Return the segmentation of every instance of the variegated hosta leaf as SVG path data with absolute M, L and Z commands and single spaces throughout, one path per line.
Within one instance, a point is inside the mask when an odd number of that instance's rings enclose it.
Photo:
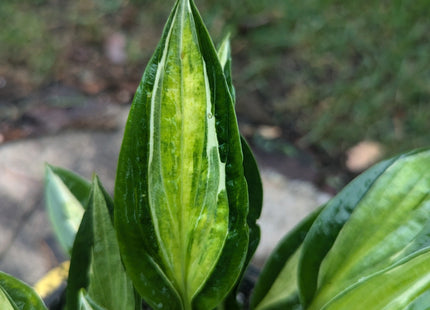
M 369 190 L 373 184 L 379 177 L 397 158 L 393 158 L 382 162 L 374 166 L 356 178 L 331 200 L 327 204 L 325 208 L 317 218 L 306 236 L 300 260 L 298 276 L 299 289 L 301 302 L 306 306 L 311 302 L 317 289 L 318 276 L 321 263 L 335 241 L 337 236 L 344 225 L 348 220 L 356 206 Z
M 49 165 L 45 165 L 45 196 L 46 206 L 50 220 L 56 236 L 66 253 L 70 254 L 71 252 L 76 233 L 78 230 L 89 196 L 91 186 L 90 183 L 79 176 L 67 170 Z
M 216 306 L 234 285 L 241 271 L 248 247 L 248 231 L 246 216 L 248 211 L 247 188 L 243 172 L 241 145 L 231 97 L 215 50 L 194 4 L 189 0 L 179 0 L 171 13 L 160 43 L 146 70 L 133 102 L 126 128 L 118 165 L 115 192 L 115 222 L 124 263 L 138 291 L 152 307 L 168 309 L 210 309 Z
M 23 282 L 19 280 L 8 274 L 4 273 L 0 271 L 0 309 L 5 310 L 47 310 L 47 309 L 40 297 L 35 293 L 33 289 Z
M 315 293 L 308 305 L 308 309 L 321 309 L 333 299 L 365 279 L 400 262 L 429 246 L 430 242 L 430 172 L 424 168 L 430 166 L 430 150 L 421 150 L 396 157 L 374 167 L 351 184 L 363 185 L 364 192 L 357 186 L 354 192 L 350 186 L 331 201 L 314 223 L 305 239 L 301 260 L 301 288 L 302 296 L 310 296 L 306 284 L 310 280 L 302 275 L 310 275 L 309 267 L 317 267 L 318 271 L 313 275 L 313 279 L 317 279 L 317 287 Z M 325 246 L 325 256 L 318 255 L 321 245 Z

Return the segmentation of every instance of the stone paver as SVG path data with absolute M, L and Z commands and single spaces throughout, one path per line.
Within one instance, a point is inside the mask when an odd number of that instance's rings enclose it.
M 0 147 L 0 270 L 10 273 L 29 283 L 33 284 L 49 270 L 65 258 L 55 240 L 43 206 L 43 171 L 45 162 L 71 169 L 89 179 L 94 171 L 98 174 L 108 191 L 112 192 L 117 158 L 122 136 L 122 130 L 114 132 L 67 132 L 56 135 L 6 144 Z M 273 170 L 267 170 L 262 166 L 262 175 L 265 191 L 263 212 L 260 222 L 262 229 L 262 241 L 256 255 L 255 263 L 260 265 L 275 246 L 279 239 L 302 218 L 329 198 L 327 194 L 321 193 L 310 183 L 289 179 Z M 129 109 L 124 108 L 118 116 L 121 124 L 124 124 Z
M 281 238 L 288 232 L 302 219 L 316 208 L 326 202 L 330 199 L 330 195 L 320 191 L 312 184 L 308 182 L 300 180 L 293 180 L 282 175 L 271 169 L 267 170 L 262 166 L 261 174 L 263 183 L 264 196 L 262 213 L 259 221 L 261 229 L 261 240 L 254 258 L 254 264 L 261 266 L 270 252 L 274 249 Z
M 30 283 L 34 283 L 45 273 L 65 258 L 53 236 L 49 221 L 44 211 L 43 192 L 43 175 L 45 162 L 70 169 L 89 179 L 94 171 L 98 174 L 107 190 L 112 191 L 114 183 L 116 163 L 121 141 L 122 133 L 119 129 L 115 132 L 67 132 L 56 135 L 6 144 L 0 147 L 0 270 L 10 273 Z M 124 124 L 127 113 L 126 108 L 118 116 Z

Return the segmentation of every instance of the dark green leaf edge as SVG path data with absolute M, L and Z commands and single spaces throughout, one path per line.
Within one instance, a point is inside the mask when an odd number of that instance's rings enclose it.
M 246 179 L 248 187 L 249 211 L 247 218 L 247 222 L 249 227 L 249 242 L 247 255 L 244 267 L 246 268 L 255 252 L 259 244 L 261 232 L 260 233 L 260 228 L 257 222 L 261 215 L 263 202 L 263 187 L 257 163 L 250 148 L 245 139 L 241 137 L 243 156 L 244 159 L 243 163 L 245 179 Z
M 260 228 L 257 221 L 261 214 L 263 201 L 263 190 L 261 178 L 257 163 L 250 147 L 245 138 L 241 135 L 241 143 L 243 155 L 243 165 L 245 178 L 248 186 L 248 191 L 249 211 L 247 221 L 249 228 L 249 242 L 247 255 L 239 280 L 224 302 L 224 306 L 230 309 L 238 309 L 241 307 L 238 304 L 236 296 L 242 279 L 251 259 L 255 252 L 260 241 L 261 233 Z M 226 60 L 224 64 L 221 62 L 224 74 L 234 105 L 236 101 L 234 87 L 232 81 L 231 62 L 232 64 L 231 53 L 229 43 L 230 33 L 224 39 L 218 50 L 218 58 L 220 58 L 220 53 L 225 52 L 226 54 Z
M 66 310 L 76 310 L 79 306 L 79 293 L 82 288 L 88 288 L 89 282 L 89 270 L 91 263 L 91 250 L 93 246 L 92 209 L 92 194 L 89 202 L 76 235 L 71 254 L 71 259 L 66 291 Z
M 248 251 L 244 268 L 246 268 L 249 262 L 258 246 L 260 239 L 260 229 L 257 223 L 262 211 L 263 199 L 263 187 L 257 162 L 250 147 L 245 138 L 241 136 L 241 142 L 243 157 L 243 165 L 245 178 L 248 186 L 248 191 L 249 211 L 247 220 L 250 231 Z M 224 74 L 234 105 L 236 102 L 235 90 L 232 81 L 232 70 L 231 66 L 232 62 L 230 48 L 228 48 L 227 56 L 227 60 L 223 67 L 224 67 Z M 230 33 L 223 39 L 223 44 L 229 42 Z
M 262 211 L 263 199 L 263 187 L 260 174 L 256 160 L 250 147 L 245 138 L 241 136 L 241 142 L 243 157 L 243 165 L 245 178 L 248 186 L 248 191 L 249 211 L 247 220 L 250 231 L 248 251 L 244 269 L 246 268 L 249 262 L 258 246 L 260 239 L 260 229 L 257 223 Z M 222 64 L 224 71 L 224 75 L 234 104 L 235 106 L 236 100 L 234 86 L 232 80 L 232 66 L 231 50 L 229 45 L 230 35 L 228 33 L 219 49 L 218 56 L 221 48 L 228 44 L 226 62 Z
M 322 211 L 324 207 L 323 205 L 314 211 L 304 219 L 290 232 L 285 236 L 283 238 L 278 244 L 267 260 L 260 274 L 257 282 L 254 288 L 251 298 L 251 309 L 255 309 L 264 298 L 274 283 L 287 262 L 303 242 L 311 226 Z
M 255 159 L 250 148 L 245 139 L 241 137 L 242 146 L 244 161 L 243 163 L 245 176 L 248 186 L 249 212 L 247 217 L 247 221 L 249 229 L 249 239 L 247 255 L 238 281 L 225 300 L 224 305 L 228 310 L 240 309 L 240 305 L 238 304 L 237 297 L 238 290 L 247 268 L 259 244 L 261 236 L 261 231 L 257 221 L 261 215 L 263 199 L 263 190 L 262 183 L 256 160 Z

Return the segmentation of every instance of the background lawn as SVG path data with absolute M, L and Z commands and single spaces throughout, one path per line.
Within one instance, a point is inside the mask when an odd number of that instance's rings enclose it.
M 195 0 L 216 43 L 228 32 L 232 33 L 233 71 L 238 100 L 237 108 L 241 122 L 255 128 L 260 125 L 278 126 L 281 130 L 281 139 L 274 144 L 262 143 L 252 131 L 247 135 L 254 136 L 255 143 L 281 150 L 293 157 L 296 149 L 311 150 L 342 163 L 346 150 L 364 140 L 376 141 L 383 145 L 387 156 L 409 149 L 430 145 L 430 2 L 426 0 L 405 1 L 397 0 L 384 1 L 300 0 Z M 156 45 L 173 1 L 136 0 L 132 1 L 106 0 L 69 1 L 65 0 L 0 0 L 0 122 L 16 115 L 26 97 L 36 91 L 58 83 L 78 88 L 87 95 L 107 94 L 120 103 L 129 102 L 146 64 Z M 112 56 L 108 51 L 112 48 L 121 54 Z M 78 104 L 73 99 L 65 105 Z

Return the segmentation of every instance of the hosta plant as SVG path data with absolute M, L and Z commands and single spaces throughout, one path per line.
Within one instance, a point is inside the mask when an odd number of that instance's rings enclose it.
M 248 146 L 239 133 L 234 108 L 235 94 L 231 78 L 231 58 L 228 38 L 216 50 L 192 0 L 178 0 L 171 13 L 158 46 L 146 69 L 133 101 L 126 127 L 118 161 L 117 174 L 113 200 L 95 175 L 91 183 L 65 169 L 47 165 L 45 178 L 46 206 L 56 234 L 63 248 L 71 257 L 64 310 L 83 309 L 132 310 L 147 307 L 154 309 L 239 309 L 243 307 L 237 297 L 241 280 L 258 244 L 260 233 L 257 223 L 262 203 L 262 188 L 257 165 Z M 430 309 L 430 150 L 419 150 L 384 161 L 361 175 L 329 202 L 315 211 L 282 240 L 261 272 L 250 301 L 244 303 L 254 309 Z M 0 309 L 47 309 L 42 301 L 30 287 L 6 274 L 0 272 Z
M 430 309 L 430 149 L 425 149 L 404 154 L 379 163 L 355 179 L 335 197 L 308 217 L 283 239 L 269 259 L 255 288 L 251 304 L 256 309 Z

